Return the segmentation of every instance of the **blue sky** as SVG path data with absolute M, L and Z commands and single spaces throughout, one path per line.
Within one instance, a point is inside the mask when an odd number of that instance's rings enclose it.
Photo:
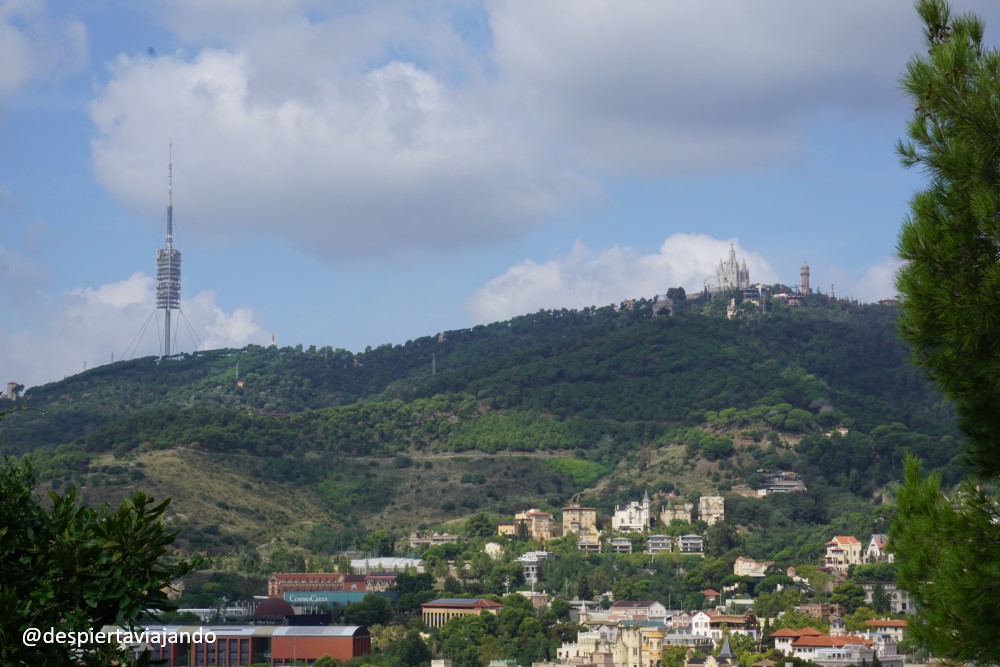
M 602 305 L 664 292 L 673 285 L 699 290 L 733 242 L 755 281 L 797 283 L 802 260 L 810 262 L 814 288 L 867 302 L 891 295 L 896 233 L 921 175 L 900 169 L 893 151 L 910 111 L 895 84 L 907 60 L 922 48 L 920 28 L 910 2 L 683 1 L 401 2 L 332 3 L 309 0 L 177 0 L 170 2 L 0 0 L 0 378 L 35 386 L 129 355 L 157 354 L 160 342 L 153 325 L 135 338 L 153 311 L 154 252 L 163 244 L 169 147 L 173 141 L 175 246 L 183 251 L 182 310 L 197 338 L 183 329 L 174 336 L 182 351 L 270 342 L 362 349 L 550 308 Z M 988 43 L 997 44 L 1000 7 L 982 0 L 957 6 L 986 19 Z

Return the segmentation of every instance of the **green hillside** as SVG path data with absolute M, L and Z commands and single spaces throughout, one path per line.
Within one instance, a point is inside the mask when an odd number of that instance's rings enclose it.
M 674 318 L 653 317 L 650 302 L 638 302 L 634 310 L 607 308 L 549 311 L 359 352 L 310 347 L 215 350 L 160 361 L 150 358 L 115 363 L 27 391 L 24 410 L 10 415 L 0 427 L 0 445 L 6 453 L 31 456 L 51 486 L 79 485 L 88 500 L 113 500 L 135 485 L 173 498 L 187 545 L 220 550 L 244 543 L 260 545 L 277 536 L 303 548 L 320 550 L 354 540 L 377 526 L 397 533 L 485 511 L 505 515 L 535 505 L 557 507 L 578 494 L 605 510 L 640 490 L 709 493 L 760 481 L 759 469 L 792 469 L 805 475 L 811 493 L 836 495 L 840 508 L 823 508 L 810 519 L 817 525 L 871 505 L 899 475 L 903 451 L 914 451 L 952 478 L 958 438 L 951 409 L 910 364 L 895 331 L 895 308 L 834 302 L 815 295 L 801 308 L 776 307 L 766 315 L 751 313 L 729 320 L 718 314 L 718 303 L 688 302 Z M 846 435 L 824 435 L 839 426 Z

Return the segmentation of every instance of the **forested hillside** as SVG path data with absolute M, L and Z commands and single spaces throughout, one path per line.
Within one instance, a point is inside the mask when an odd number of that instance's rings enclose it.
M 758 481 L 760 469 L 793 469 L 807 476 L 811 488 L 827 485 L 867 502 L 900 475 L 901 453 L 914 450 L 950 478 L 957 449 L 953 414 L 934 388 L 907 362 L 907 351 L 897 338 L 894 308 L 827 301 L 817 295 L 801 307 L 726 319 L 715 304 L 686 303 L 675 317 L 653 317 L 650 302 L 640 302 L 631 310 L 611 307 L 541 312 L 486 326 L 448 332 L 356 353 L 328 347 L 262 348 L 207 351 L 164 360 L 149 358 L 110 364 L 27 392 L 22 409 L 3 421 L 0 444 L 7 453 L 30 455 L 52 485 L 81 484 L 93 499 L 113 498 L 123 487 L 148 486 L 174 496 L 178 508 L 198 500 L 212 506 L 212 521 L 193 511 L 192 528 L 213 524 L 222 536 L 275 518 L 253 513 L 249 497 L 240 512 L 209 483 L 197 493 L 186 487 L 206 465 L 250 495 L 293 487 L 315 522 L 334 511 L 341 526 L 355 525 L 364 512 L 385 528 L 402 530 L 480 511 L 509 512 L 527 503 L 557 505 L 582 492 L 601 508 L 642 486 L 688 493 L 718 491 Z M 446 496 L 458 487 L 462 494 L 427 503 L 426 490 Z M 534 457 L 546 466 L 519 463 Z

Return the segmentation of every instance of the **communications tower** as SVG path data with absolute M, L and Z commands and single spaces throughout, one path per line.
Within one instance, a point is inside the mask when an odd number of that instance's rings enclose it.
M 172 172 L 172 143 L 168 171 L 168 199 L 165 247 L 157 250 L 156 255 L 157 270 L 156 275 L 156 309 L 163 309 L 165 319 L 163 357 L 169 357 L 171 353 L 171 310 L 180 310 L 181 251 L 173 247 Z

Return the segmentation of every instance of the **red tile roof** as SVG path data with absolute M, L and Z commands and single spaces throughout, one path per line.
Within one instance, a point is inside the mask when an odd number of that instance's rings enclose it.
M 799 648 L 807 647 L 818 648 L 840 648 L 849 645 L 862 645 L 869 646 L 875 643 L 862 637 L 852 636 L 832 636 L 820 635 L 818 636 L 806 636 L 800 637 L 792 642 L 792 648 Z
M 298 581 L 321 582 L 340 582 L 346 575 L 339 573 L 277 573 L 271 576 L 278 581 Z
M 823 633 L 811 627 L 806 627 L 801 629 L 795 630 L 787 628 L 783 628 L 771 634 L 772 637 L 794 637 L 817 636 L 823 636 Z
M 907 627 L 907 620 L 889 619 L 877 619 L 875 620 L 869 620 L 865 621 L 865 625 L 876 627 L 898 627 L 903 628 Z
M 771 637 L 797 637 L 801 636 L 800 631 L 787 628 L 783 628 L 771 634 Z

